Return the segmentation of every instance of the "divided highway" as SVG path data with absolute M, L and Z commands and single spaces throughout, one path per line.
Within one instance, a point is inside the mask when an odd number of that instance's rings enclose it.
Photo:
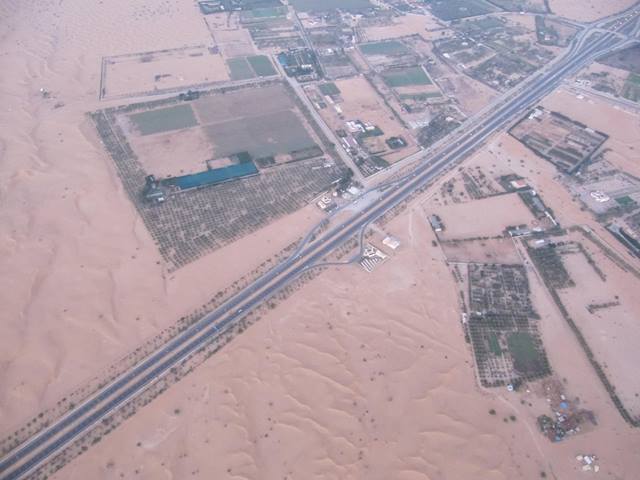
M 212 312 L 81 404 L 8 454 L 0 462 L 0 477 L 4 480 L 17 480 L 28 475 L 104 418 L 131 400 L 185 359 L 237 324 L 248 312 L 315 265 L 367 225 L 407 199 L 418 189 L 431 182 L 439 175 L 465 158 L 489 137 L 532 106 L 558 86 L 562 80 L 592 61 L 595 57 L 620 47 L 627 41 L 614 33 L 598 33 L 596 38 L 588 28 L 576 41 L 564 58 L 526 81 L 526 87 L 509 96 L 481 119 L 461 131 L 460 135 L 436 153 L 428 157 L 401 181 L 387 186 L 376 200 L 340 225 L 333 228 L 314 240 L 308 235 L 303 243 L 292 256 L 259 278 L 220 307 Z

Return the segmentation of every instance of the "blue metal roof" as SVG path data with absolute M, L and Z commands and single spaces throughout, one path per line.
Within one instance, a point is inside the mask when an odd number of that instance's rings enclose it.
M 203 171 L 198 173 L 165 179 L 161 180 L 164 185 L 173 186 L 177 187 L 182 190 L 217 184 L 234 179 L 258 173 L 258 169 L 253 162 L 245 162 L 221 168 Z

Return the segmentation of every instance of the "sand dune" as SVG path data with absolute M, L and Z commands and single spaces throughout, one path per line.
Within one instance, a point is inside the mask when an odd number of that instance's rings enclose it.
M 190 3 L 123 1 L 95 5 L 79 1 L 64 2 L 1 2 L 7 17 L 0 24 L 2 43 L 0 89 L 3 93 L 0 140 L 0 195 L 2 199 L 0 238 L 0 277 L 2 310 L 0 326 L 1 356 L 0 424 L 4 432 L 61 397 L 146 339 L 208 301 L 212 296 L 298 238 L 319 216 L 313 206 L 296 214 L 294 222 L 279 222 L 170 276 L 165 272 L 155 245 L 124 192 L 113 167 L 85 114 L 105 105 L 97 100 L 102 56 L 204 43 L 211 39 L 196 5 Z M 261 252 L 254 256 L 239 256 L 243 250 Z
M 463 478 L 476 475 L 489 479 L 531 478 L 518 474 L 506 437 L 523 429 L 523 424 L 507 424 L 488 415 L 493 399 L 478 394 L 458 320 L 452 288 L 445 296 L 429 290 L 439 275 L 447 275 L 440 263 L 431 259 L 426 224 L 412 227 L 423 248 L 404 252 L 372 276 L 354 267 L 329 272 L 300 291 L 181 383 L 106 439 L 100 451 L 90 452 L 66 469 L 64 478 L 127 474 L 138 468 L 142 478 L 151 478 L 162 458 L 174 479 L 193 471 L 215 476 L 236 475 L 248 478 Z M 122 443 L 133 445 L 126 455 L 119 453 Z M 526 467 L 530 473 L 538 468 L 533 458 Z M 176 420 L 182 427 L 165 436 Z M 406 234 L 408 223 L 405 218 L 398 233 Z M 167 417 L 175 409 L 181 410 L 178 416 Z M 386 292 L 388 301 L 381 301 L 381 292 Z M 151 440 L 163 437 L 161 444 Z M 143 447 L 133 447 L 139 440 Z
M 534 412 L 503 390 L 489 394 L 476 388 L 471 357 L 461 332 L 452 281 L 440 260 L 439 250 L 431 246 L 432 233 L 416 209 L 393 221 L 390 230 L 404 241 L 411 232 L 419 247 L 402 249 L 372 275 L 352 266 L 331 271 L 309 284 L 177 385 L 56 476 L 67 479 L 128 477 L 153 478 L 162 469 L 167 478 L 240 477 L 254 479 L 288 478 L 457 479 L 461 478 L 516 479 L 539 478 L 540 471 L 555 472 L 558 478 L 576 478 L 574 453 L 596 447 L 612 477 L 626 478 L 640 459 L 629 453 L 640 446 L 639 439 L 607 405 L 606 395 L 594 397 L 575 386 L 588 405 L 603 414 L 597 437 L 586 435 L 558 445 L 549 444 L 536 430 Z M 403 286 L 388 293 L 397 281 Z M 497 416 L 488 415 L 491 407 L 497 410 Z M 502 421 L 513 414 L 517 421 Z M 566 370 L 558 360 L 560 374 Z

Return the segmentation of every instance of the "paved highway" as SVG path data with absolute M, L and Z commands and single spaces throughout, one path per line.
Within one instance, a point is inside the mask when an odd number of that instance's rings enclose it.
M 376 200 L 339 225 L 332 228 L 314 240 L 309 234 L 294 255 L 258 279 L 242 291 L 110 384 L 17 448 L 0 461 L 0 474 L 4 480 L 16 480 L 25 477 L 104 418 L 135 397 L 185 359 L 239 322 L 248 312 L 315 265 L 330 253 L 360 231 L 365 226 L 407 199 L 419 188 L 431 182 L 439 175 L 457 163 L 482 144 L 486 139 L 525 111 L 558 86 L 562 79 L 589 63 L 596 56 L 620 47 L 623 42 L 615 33 L 602 34 L 595 39 L 587 29 L 565 58 L 545 71 L 537 74 L 527 88 L 498 106 L 480 122 L 461 132 L 460 136 L 437 153 L 427 158 L 401 181 L 387 186 Z

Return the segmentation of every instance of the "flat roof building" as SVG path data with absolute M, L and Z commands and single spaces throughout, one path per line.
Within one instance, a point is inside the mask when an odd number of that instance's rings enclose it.
M 401 244 L 399 240 L 392 236 L 387 236 L 383 241 L 382 243 L 386 246 L 393 250 L 396 250 L 400 245 Z
M 441 220 L 439 216 L 434 214 L 429 217 L 429 221 L 432 227 L 435 232 L 442 232 L 444 229 L 444 225 Z

